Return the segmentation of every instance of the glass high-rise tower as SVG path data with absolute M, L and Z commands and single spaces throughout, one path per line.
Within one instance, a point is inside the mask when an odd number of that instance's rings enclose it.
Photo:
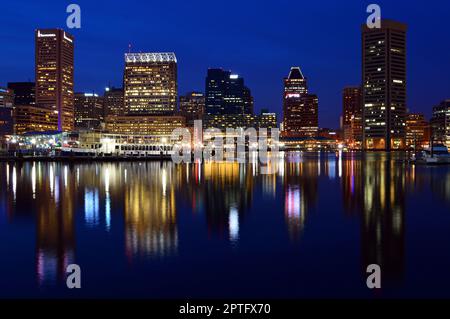
M 221 115 L 244 114 L 253 114 L 253 98 L 250 89 L 244 85 L 244 79 L 241 77 L 228 71 L 221 69 L 208 69 L 205 87 L 205 112 L 209 115 Z

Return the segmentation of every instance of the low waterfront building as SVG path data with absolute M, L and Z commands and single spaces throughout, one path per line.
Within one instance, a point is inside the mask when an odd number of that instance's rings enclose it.
M 58 116 L 57 111 L 47 109 L 30 105 L 19 105 L 14 108 L 14 133 L 19 135 L 32 132 L 37 132 L 54 131 L 58 129 L 57 120 Z
M 328 138 L 322 137 L 282 137 L 280 140 L 281 145 L 282 145 L 284 150 L 289 151 L 334 151 L 337 149 L 337 145 L 336 140 Z
M 253 128 L 257 129 L 261 128 L 265 128 L 269 129 L 273 128 L 277 128 L 277 118 L 275 113 L 270 113 L 264 110 L 260 115 L 248 114 L 225 114 L 205 115 L 203 118 L 203 129 L 213 128 L 217 128 L 224 132 L 227 128 L 229 129 L 244 128 L 242 129 Z
M 142 115 L 134 116 L 128 115 L 130 116 L 117 116 L 107 117 L 105 130 L 111 133 L 127 134 L 134 135 L 132 134 L 154 135 L 171 135 L 174 129 L 185 127 L 185 118 L 182 116 L 167 116 L 163 115 L 159 116 L 154 115 L 150 116 L 144 116 Z

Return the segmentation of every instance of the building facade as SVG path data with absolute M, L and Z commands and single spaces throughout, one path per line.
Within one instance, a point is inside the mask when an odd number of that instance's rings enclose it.
M 14 96 L 15 98 L 14 92 L 13 90 L 6 88 L 1 88 L 0 86 L 0 107 L 14 107 Z
M 31 132 L 39 132 L 58 131 L 58 115 L 55 111 L 40 107 L 36 106 L 28 105 L 22 105 L 20 106 L 15 106 L 13 115 L 14 121 L 14 133 L 19 135 Z
M 270 113 L 264 110 L 260 115 L 250 114 L 227 114 L 205 115 L 203 118 L 203 128 L 206 129 L 211 128 L 215 128 L 220 130 L 224 132 L 228 129 L 232 129 L 243 128 L 241 129 L 253 128 L 257 129 L 264 128 L 269 129 L 273 128 L 277 128 L 277 118 L 275 113 Z M 270 130 L 267 132 L 270 133 Z
M 35 105 L 36 100 L 35 91 L 35 83 L 33 82 L 9 82 L 8 85 L 8 89 L 13 90 L 14 92 L 14 105 L 31 105 L 31 106 Z
M 104 107 L 104 116 L 121 116 L 125 115 L 124 100 L 124 93 L 123 88 L 115 88 L 113 87 L 109 88 L 109 87 L 105 90 L 103 99 Z
M 193 126 L 195 120 L 201 120 L 204 114 L 205 108 L 205 95 L 200 92 L 190 92 L 183 96 L 180 96 L 179 103 L 180 110 L 180 114 L 186 118 L 186 122 L 188 126 Z
M 429 145 L 430 139 L 430 127 L 423 114 L 419 114 L 409 113 L 406 120 L 406 145 L 408 149 L 412 149 L 414 150 L 423 148 L 427 145 Z
M 253 114 L 253 98 L 250 89 L 244 85 L 244 79 L 238 75 L 237 75 L 225 70 L 216 68 L 208 69 L 205 85 L 205 113 L 208 115 L 213 115 L 226 114 L 230 115 L 235 114 Z
M 59 131 L 72 131 L 74 127 L 74 40 L 73 36 L 61 29 L 39 29 L 35 31 L 35 48 L 36 52 L 35 63 L 36 95 L 36 106 L 53 111 L 57 114 L 56 124 Z
M 352 149 L 361 149 L 363 139 L 362 124 L 362 91 L 360 87 L 346 87 L 343 91 L 343 99 L 342 122 L 342 129 L 344 136 L 344 142 Z
M 174 53 L 126 53 L 125 58 L 124 85 L 124 102 L 126 114 L 133 115 L 169 115 L 175 113 L 177 105 L 177 60 Z
M 368 150 L 392 150 L 405 148 L 407 103 L 406 96 L 406 39 L 407 25 L 389 20 L 381 20 L 381 28 L 369 29 L 365 23 L 362 27 L 362 72 L 363 94 L 363 128 L 364 148 Z
M 292 67 L 288 76 L 284 81 L 283 110 L 282 137 L 312 137 L 317 136 L 318 128 L 318 99 L 317 95 L 308 93 L 307 82 L 299 67 Z
M 433 107 L 433 113 L 431 121 L 432 137 L 434 143 L 441 143 L 445 144 L 450 148 L 450 99 L 442 101 L 439 105 Z
M 0 135 L 7 135 L 13 133 L 13 118 L 14 96 L 14 91 L 10 89 L 6 88 L 0 88 Z
M 185 119 L 183 116 L 177 116 L 173 115 L 165 116 L 164 115 L 158 116 L 145 116 L 139 115 L 133 116 L 130 115 L 126 116 L 119 116 L 107 117 L 106 122 L 106 130 L 111 133 L 137 135 L 135 134 L 150 135 L 163 135 L 170 136 L 175 128 L 181 128 L 186 126 Z
M 75 93 L 75 129 L 80 130 L 93 130 L 100 129 L 104 120 L 103 98 L 94 93 Z

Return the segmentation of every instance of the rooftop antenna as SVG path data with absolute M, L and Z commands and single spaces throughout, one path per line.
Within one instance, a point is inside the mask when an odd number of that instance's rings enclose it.
M 130 42 L 128 46 L 129 48 L 129 52 L 127 53 L 131 53 L 131 50 L 132 46 Z

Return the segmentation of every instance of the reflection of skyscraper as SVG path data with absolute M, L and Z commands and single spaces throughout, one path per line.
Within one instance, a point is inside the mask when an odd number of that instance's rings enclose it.
M 75 189 L 75 179 L 68 176 L 67 166 L 53 165 L 47 167 L 43 174 L 36 176 L 37 182 L 39 185 L 39 194 L 36 194 L 37 218 L 36 227 L 37 241 L 37 273 L 40 284 L 55 282 L 57 280 L 62 281 L 65 277 L 66 271 L 66 267 L 74 262 L 75 256 L 75 235 L 74 212 L 74 204 L 73 193 Z
M 205 204 L 206 204 L 205 210 L 207 222 L 209 230 L 220 235 L 226 234 L 230 235 L 230 239 L 237 238 L 238 234 L 236 233 L 237 227 L 243 217 L 249 209 L 252 199 L 253 177 L 250 173 L 250 166 L 244 165 L 237 163 L 210 163 L 203 164 L 203 188 Z
M 285 193 L 284 213 L 289 233 L 292 240 L 298 240 L 304 227 L 305 221 L 310 210 L 317 200 L 318 174 L 318 165 L 321 164 L 315 161 L 298 162 L 294 161 L 292 162 L 286 162 L 284 170 L 286 176 L 284 185 Z
M 158 163 L 151 163 L 149 167 L 134 166 L 130 167 L 130 172 L 134 177 L 128 184 L 125 193 L 124 204 L 125 222 L 126 250 L 128 255 L 163 256 L 175 252 L 178 244 L 178 238 L 176 222 L 175 191 L 175 182 L 173 179 L 172 172 L 168 167 L 162 166 Z
M 361 232 L 362 266 L 364 273 L 368 264 L 376 264 L 380 265 L 383 272 L 383 277 L 388 282 L 401 280 L 404 271 L 405 253 L 405 227 L 404 223 L 405 219 L 405 177 L 404 173 L 405 167 L 397 166 L 402 164 L 394 163 L 394 159 L 382 157 L 385 155 L 381 155 L 376 158 L 367 158 L 363 164 L 363 183 L 364 195 L 363 212 L 361 224 Z
M 343 161 L 341 185 L 342 185 L 342 192 L 344 211 L 348 214 L 355 215 L 359 215 L 362 210 L 363 204 L 363 187 L 361 175 L 362 175 L 362 161 L 353 153 L 349 153 Z

